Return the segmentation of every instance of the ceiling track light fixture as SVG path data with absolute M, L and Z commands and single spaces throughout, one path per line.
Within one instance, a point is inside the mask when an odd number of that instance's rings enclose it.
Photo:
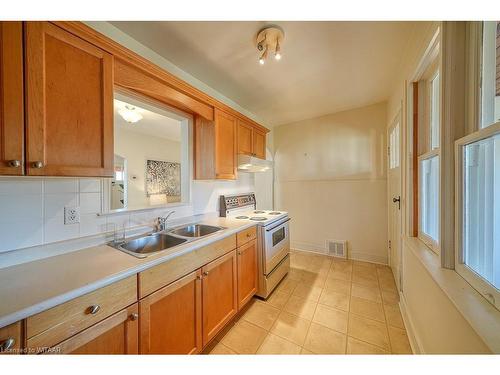
M 275 60 L 279 60 L 282 58 L 281 47 L 283 43 L 284 37 L 284 32 L 282 28 L 276 25 L 272 25 L 264 28 L 259 31 L 256 38 L 256 43 L 258 51 L 262 52 L 259 58 L 259 64 L 264 65 L 268 55 L 268 52 L 274 53 Z

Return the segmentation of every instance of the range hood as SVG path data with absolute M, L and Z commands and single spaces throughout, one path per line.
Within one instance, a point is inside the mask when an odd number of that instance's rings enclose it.
M 238 165 L 237 169 L 241 172 L 264 172 L 270 170 L 273 166 L 273 161 L 265 160 L 251 156 L 247 155 L 238 155 Z

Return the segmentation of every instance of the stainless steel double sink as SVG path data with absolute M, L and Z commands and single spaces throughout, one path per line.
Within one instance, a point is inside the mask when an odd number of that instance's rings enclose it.
M 159 232 L 154 232 L 139 236 L 133 237 L 124 241 L 120 242 L 115 241 L 108 243 L 108 245 L 122 251 L 139 258 L 145 258 L 150 254 L 171 248 L 189 242 L 191 242 L 226 229 L 222 227 L 200 224 L 193 224 Z

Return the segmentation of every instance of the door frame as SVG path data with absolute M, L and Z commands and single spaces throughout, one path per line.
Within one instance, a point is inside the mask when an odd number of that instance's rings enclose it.
M 395 115 L 387 128 L 387 179 L 388 183 L 387 190 L 388 214 L 388 241 L 390 241 L 391 245 L 388 249 L 388 264 L 392 269 L 392 249 L 394 245 L 391 234 L 392 232 L 391 219 L 392 205 L 396 204 L 392 201 L 393 197 L 391 193 L 390 170 L 390 147 L 389 143 L 391 130 L 398 124 L 399 128 L 399 189 L 400 207 L 399 212 L 399 234 L 397 237 L 399 257 L 397 269 L 397 274 L 394 274 L 395 279 L 398 290 L 401 290 L 402 260 L 402 239 L 404 231 L 403 228 L 403 208 L 404 204 L 403 195 L 403 154 L 402 150 L 403 146 L 403 128 L 404 128 L 402 112 L 402 106 L 401 104 Z

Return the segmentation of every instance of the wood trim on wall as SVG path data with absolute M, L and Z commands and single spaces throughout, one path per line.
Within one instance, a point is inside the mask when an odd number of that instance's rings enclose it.
M 112 54 L 115 58 L 115 63 L 119 61 L 125 61 L 131 66 L 166 84 L 179 93 L 203 104 L 222 110 L 238 118 L 250 123 L 256 128 L 263 132 L 268 133 L 268 129 L 232 108 L 189 84 L 146 59 L 109 38 L 81 22 L 75 21 L 53 21 L 53 23 L 71 33 L 82 38 L 104 50 Z M 189 112 L 196 112 L 192 110 Z
M 412 112 L 413 119 L 412 124 L 413 122 L 413 139 L 412 137 L 413 143 L 412 147 L 413 151 L 412 166 L 413 174 L 412 178 L 413 186 L 413 199 L 412 203 L 413 213 L 413 218 L 412 225 L 413 223 L 412 234 L 414 237 L 418 237 L 419 217 L 419 191 L 418 187 L 419 183 L 418 166 L 418 142 L 419 136 L 418 127 L 419 129 L 418 116 L 419 110 L 418 103 L 418 82 L 413 82 L 412 84 L 413 94 L 412 92 L 413 100 L 413 114 Z

